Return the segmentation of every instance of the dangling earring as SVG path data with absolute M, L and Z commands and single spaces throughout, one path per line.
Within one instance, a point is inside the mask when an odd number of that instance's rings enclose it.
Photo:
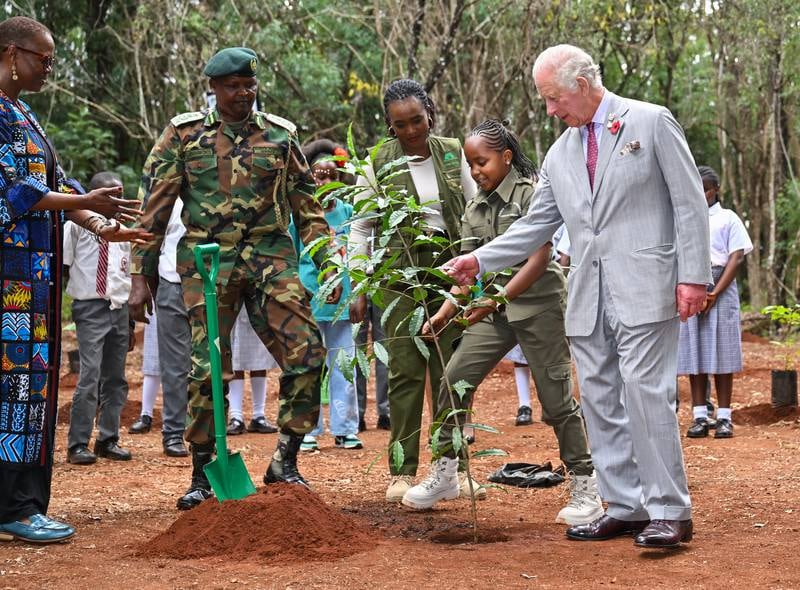
M 12 80 L 16 81 L 18 78 L 15 62 L 12 62 L 11 71 L 12 69 Z

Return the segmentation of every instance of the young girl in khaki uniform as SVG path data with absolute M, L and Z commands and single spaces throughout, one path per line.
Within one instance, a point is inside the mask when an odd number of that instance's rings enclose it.
M 480 298 L 468 307 L 463 317 L 470 323 L 446 368 L 446 380 L 442 380 L 439 395 L 439 408 L 452 406 L 448 386 L 463 380 L 474 387 L 463 397 L 452 394 L 458 409 L 469 409 L 473 391 L 503 356 L 519 343 L 533 375 L 545 422 L 553 427 L 559 443 L 560 456 L 571 476 L 571 499 L 555 520 L 571 525 L 591 522 L 603 514 L 579 405 L 572 394 L 570 353 L 564 327 L 566 287 L 563 273 L 551 258 L 549 243 L 513 269 L 512 276 L 496 276 L 493 283 L 504 285 L 507 303 L 500 305 L 490 298 Z M 471 252 L 505 232 L 512 223 L 527 213 L 534 192 L 536 171 L 533 164 L 522 152 L 516 137 L 500 121 L 488 120 L 474 128 L 464 143 L 464 152 L 480 192 L 466 204 L 462 222 L 462 253 Z M 458 497 L 457 458 L 452 449 L 435 462 L 428 478 L 405 494 L 402 504 L 419 509 L 430 508 L 437 500 Z M 446 301 L 425 329 L 439 332 L 451 320 L 457 308 Z M 448 449 L 452 424 L 443 426 L 440 441 Z

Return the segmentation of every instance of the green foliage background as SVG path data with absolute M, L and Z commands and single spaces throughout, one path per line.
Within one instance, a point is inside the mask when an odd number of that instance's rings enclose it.
M 800 3 L 783 0 L 567 0 L 427 0 L 113 0 L 4 0 L 5 14 L 34 16 L 54 30 L 58 61 L 52 81 L 41 94 L 27 97 L 52 135 L 67 170 L 82 182 L 100 168 L 112 168 L 123 176 L 128 194 L 134 194 L 141 165 L 155 138 L 174 114 L 203 107 L 206 82 L 200 73 L 205 62 L 220 47 L 245 44 L 261 55 L 259 100 L 262 108 L 297 122 L 303 141 L 323 136 L 342 141 L 350 121 L 359 145 L 374 145 L 385 133 L 381 104 L 382 91 L 393 78 L 410 75 L 427 84 L 438 107 L 437 133 L 460 137 L 486 116 L 508 118 L 537 163 L 563 127 L 547 117 L 532 85 L 530 68 L 537 53 L 551 44 L 568 42 L 583 46 L 601 63 L 606 87 L 625 96 L 667 105 L 684 127 L 697 162 L 712 165 L 722 172 L 724 203 L 745 219 L 757 250 L 748 258 L 743 281 L 755 307 L 774 301 L 795 301 L 800 284 L 800 222 L 796 173 L 800 166 L 798 91 L 800 52 Z

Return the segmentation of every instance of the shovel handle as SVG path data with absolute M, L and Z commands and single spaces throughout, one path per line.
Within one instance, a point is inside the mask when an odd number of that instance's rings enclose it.
M 218 313 L 216 287 L 216 279 L 219 268 L 219 245 L 215 243 L 196 245 L 193 250 L 197 269 L 203 279 L 206 308 L 207 331 L 212 391 L 212 401 L 217 459 L 221 464 L 223 471 L 227 471 L 227 450 L 223 384 L 220 346 Z M 206 270 L 205 258 L 208 254 L 211 258 L 211 271 Z
M 220 249 L 219 244 L 213 243 L 208 244 L 203 244 L 195 246 L 193 251 L 195 256 L 196 267 L 203 280 L 204 289 L 207 293 L 210 287 L 214 290 L 219 268 L 219 253 Z M 206 267 L 206 262 L 205 258 L 210 255 L 211 259 L 211 267 L 209 272 Z

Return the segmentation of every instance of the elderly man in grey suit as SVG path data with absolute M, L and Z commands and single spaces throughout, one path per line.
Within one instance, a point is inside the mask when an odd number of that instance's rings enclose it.
M 606 513 L 592 524 L 568 527 L 567 538 L 578 540 L 603 540 L 633 534 L 639 547 L 672 548 L 692 538 L 691 508 L 675 411 L 678 322 L 701 311 L 711 279 L 707 211 L 698 173 L 681 128 L 666 108 L 620 97 L 603 88 L 598 66 L 583 50 L 566 44 L 549 48 L 537 57 L 533 71 L 535 84 L 550 116 L 557 116 L 569 126 L 548 151 L 530 211 L 501 236 L 475 252 L 452 259 L 444 268 L 461 283 L 470 282 L 482 272 L 502 270 L 524 259 L 549 240 L 563 219 L 573 242 L 566 324 L 579 379 L 582 404 L 601 493 L 608 505 Z

